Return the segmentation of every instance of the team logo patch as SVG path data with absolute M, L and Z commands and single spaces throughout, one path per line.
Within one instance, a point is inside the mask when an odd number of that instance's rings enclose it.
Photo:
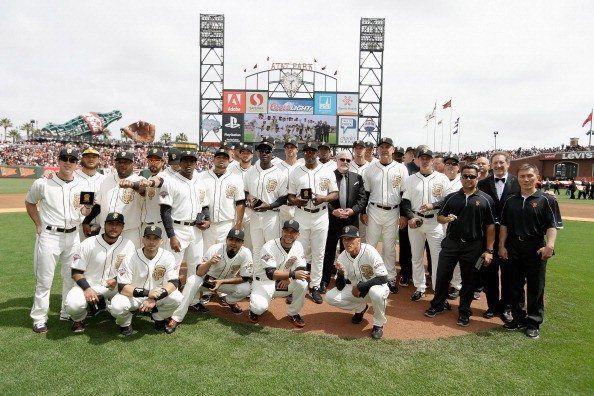
M 533 208 L 537 208 L 538 206 L 538 202 L 532 202 L 531 205 Z
M 161 265 L 157 265 L 154 269 L 152 275 L 152 276 L 155 281 L 159 281 L 160 280 L 164 277 L 166 270 L 166 268 L 165 267 Z
M 121 199 L 124 204 L 128 204 L 132 202 L 134 199 L 134 190 L 131 188 L 125 188 L 123 192 L 121 198 Z
M 73 262 L 78 260 L 82 257 L 78 254 L 74 254 L 72 258 Z
M 118 274 L 121 276 L 124 276 L 126 273 L 126 271 L 124 267 L 122 267 L 118 270 Z
M 268 262 L 271 258 L 272 257 L 268 254 L 264 254 L 261 258 L 262 261 Z
M 80 193 L 76 193 L 73 197 L 72 204 L 75 209 L 79 209 L 81 207 L 80 200 Z
M 432 196 L 436 198 L 442 196 L 444 188 L 442 184 L 434 184 L 432 188 Z
M 392 180 L 392 186 L 393 188 L 397 188 L 401 185 L 402 179 L 401 175 L 394 175 L 393 179 Z
M 285 269 L 289 269 L 292 268 L 297 261 L 297 257 L 293 256 L 289 258 L 288 258 L 285 264 Z
M 480 205 L 480 201 L 479 200 L 475 200 L 475 206 L 479 207 Z
M 235 185 L 231 184 L 230 183 L 227 187 L 225 192 L 226 198 L 230 199 L 234 197 L 237 191 L 237 187 Z
M 114 265 L 116 269 L 119 269 L 126 255 L 124 254 L 117 254 L 114 261 Z
M 274 191 L 278 185 L 278 181 L 275 179 L 269 179 L 266 184 L 266 189 L 268 193 L 270 193 Z
M 320 190 L 324 191 L 328 191 L 328 190 L 330 186 L 330 180 L 327 178 L 321 178 L 319 184 Z
M 147 187 L 146 192 L 147 197 L 152 200 L 155 197 L 156 193 L 156 188 L 154 187 Z
M 240 267 L 239 265 L 235 265 L 231 267 L 230 271 L 230 275 L 232 276 L 236 276 L 238 274 Z
M 253 273 L 253 263 L 254 262 L 250 261 L 245 265 L 246 269 L 248 275 L 252 275 Z
M 164 198 L 169 195 L 167 191 L 161 191 L 159 195 L 160 197 Z
M 206 196 L 206 191 L 202 189 L 199 189 L 198 192 L 199 200 L 201 204 L 204 203 Z
M 373 268 L 369 265 L 365 264 L 360 267 L 361 271 L 361 273 L 366 279 L 370 279 L 373 277 L 374 273 Z

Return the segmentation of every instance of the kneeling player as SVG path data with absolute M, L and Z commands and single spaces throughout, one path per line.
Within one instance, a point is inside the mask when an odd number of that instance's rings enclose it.
M 234 314 L 240 315 L 242 311 L 237 302 L 248 296 L 250 292 L 250 283 L 252 272 L 252 254 L 244 245 L 244 231 L 233 229 L 228 232 L 225 245 L 221 243 L 212 245 L 203 257 L 203 261 L 198 267 L 195 274 L 189 275 L 183 290 L 183 298 L 190 300 L 199 292 L 207 291 L 225 293 L 224 300 Z M 187 305 L 181 304 L 173 314 L 166 327 L 165 331 L 170 334 L 174 332 L 176 328 L 183 320 L 188 310 Z
M 250 311 L 249 316 L 252 323 L 257 323 L 260 316 L 268 309 L 271 299 L 275 297 L 285 297 L 292 294 L 293 299 L 288 308 L 288 317 L 296 327 L 302 327 L 306 324 L 299 314 L 304 302 L 305 295 L 308 289 L 309 273 L 306 269 L 306 264 L 302 245 L 297 239 L 299 235 L 299 222 L 292 220 L 284 221 L 281 237 L 266 242 L 262 247 L 258 265 L 255 271 L 250 300 Z
M 124 215 L 117 213 L 109 213 L 106 218 L 103 234 L 87 238 L 81 244 L 77 252 L 73 257 L 71 268 L 72 278 L 76 284 L 68 293 L 66 298 L 65 309 L 73 321 L 72 332 L 79 333 L 84 332 L 85 326 L 84 321 L 88 313 L 95 314 L 99 311 L 105 309 L 107 303 L 117 292 L 116 271 L 123 262 L 130 259 L 135 253 L 135 247 L 133 242 L 121 236 L 124 226 Z
M 373 339 L 380 339 L 383 334 L 383 327 L 386 322 L 385 310 L 389 293 L 387 274 L 387 270 L 381 256 L 373 246 L 361 242 L 361 238 L 358 229 L 353 226 L 343 227 L 343 232 L 341 236 L 345 249 L 339 256 L 336 264 L 337 272 L 336 287 L 326 293 L 326 302 L 339 308 L 356 312 L 352 318 L 352 323 L 357 324 L 361 323 L 364 315 L 368 308 L 368 301 L 373 305 L 373 327 L 371 335 Z
M 182 299 L 182 295 L 177 289 L 179 282 L 179 268 L 172 253 L 161 248 L 162 240 L 162 231 L 160 227 L 154 225 L 145 228 L 143 235 L 143 248 L 137 250 L 131 260 L 122 264 L 117 272 L 117 277 L 119 294 L 113 297 L 109 310 L 120 327 L 120 332 L 123 337 L 132 335 L 132 311 L 137 310 L 142 313 L 151 313 L 152 317 L 155 322 L 155 329 L 160 331 L 165 329 L 166 321 L 179 305 Z

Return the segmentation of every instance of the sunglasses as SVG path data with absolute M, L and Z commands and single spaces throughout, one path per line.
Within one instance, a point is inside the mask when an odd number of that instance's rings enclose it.
M 59 157 L 59 160 L 63 162 L 75 163 L 79 162 L 77 161 L 79 160 L 74 157 Z
M 259 149 L 258 152 L 261 153 L 265 154 L 269 154 L 273 151 L 269 149 Z
M 350 159 L 344 158 L 340 158 L 338 159 L 342 162 L 350 163 L 352 160 Z
M 452 162 L 446 162 L 445 165 L 448 166 L 454 166 L 458 165 L 458 163 Z
M 460 178 L 467 179 L 473 180 L 477 178 L 479 176 L 469 174 L 465 174 L 460 176 L 462 177 Z

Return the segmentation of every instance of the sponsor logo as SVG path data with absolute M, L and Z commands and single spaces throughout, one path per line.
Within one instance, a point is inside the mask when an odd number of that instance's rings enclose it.
M 267 92 L 247 92 L 246 95 L 247 100 L 246 101 L 246 108 L 245 112 L 248 113 L 256 113 L 256 114 L 260 113 L 264 114 L 267 113 L 268 105 L 268 96 Z
M 222 140 L 229 143 L 239 143 L 243 141 L 244 118 L 244 114 L 223 114 L 222 120 L 223 122 L 222 136 Z
M 313 114 L 314 107 L 311 99 L 293 99 L 289 100 L 285 99 L 273 99 L 269 101 L 269 113 L 278 114 Z
M 245 101 L 245 92 L 233 91 L 224 91 L 223 96 L 223 113 L 244 113 L 246 104 Z
M 242 125 L 237 122 L 237 118 L 233 116 L 230 116 L 230 120 L 228 124 L 227 122 L 224 126 L 232 129 L 238 128 Z
M 338 93 L 336 103 L 336 114 L 340 116 L 358 116 L 358 93 Z
M 563 159 L 592 159 L 594 156 L 594 152 L 570 152 L 568 153 L 563 153 L 561 157 Z
M 314 114 L 327 115 L 336 115 L 336 101 L 337 97 L 336 94 L 316 93 L 314 97 Z
M 376 123 L 370 118 L 368 118 L 362 125 L 364 130 L 369 133 L 369 132 L 373 132 L 376 128 Z
M 356 117 L 344 117 L 340 116 L 339 119 L 339 128 L 338 145 L 352 145 L 355 140 L 356 142 L 358 135 L 358 121 Z

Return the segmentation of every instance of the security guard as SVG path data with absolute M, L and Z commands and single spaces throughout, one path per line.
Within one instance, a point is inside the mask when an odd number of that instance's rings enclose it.
M 509 261 L 512 303 L 512 321 L 504 324 L 504 329 L 513 330 L 526 327 L 525 335 L 534 339 L 538 338 L 540 333 L 539 328 L 543 321 L 544 311 L 544 291 L 547 260 L 553 255 L 557 232 L 563 225 L 557 202 L 555 197 L 537 190 L 536 185 L 539 171 L 531 164 L 524 164 L 519 167 L 517 176 L 521 189 L 519 195 L 512 196 L 505 201 L 502 212 L 499 242 L 499 253 L 502 258 Z M 524 284 L 527 285 L 526 293 L 527 305 L 525 310 L 523 298 Z

